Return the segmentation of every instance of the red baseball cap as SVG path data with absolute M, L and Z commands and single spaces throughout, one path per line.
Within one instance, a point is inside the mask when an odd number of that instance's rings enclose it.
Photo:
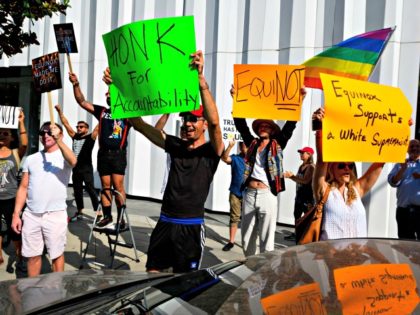
M 194 116 L 199 117 L 203 117 L 203 105 L 200 104 L 200 105 L 199 109 L 192 111 L 179 113 L 181 114 L 178 115 L 182 117 L 188 114 L 192 114 Z
M 301 153 L 306 152 L 312 155 L 314 154 L 314 150 L 310 147 L 305 147 L 301 149 L 296 152 Z

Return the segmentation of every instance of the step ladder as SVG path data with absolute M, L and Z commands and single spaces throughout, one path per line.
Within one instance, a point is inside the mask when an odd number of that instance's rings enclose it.
M 93 233 L 105 234 L 107 236 L 111 259 L 111 261 L 109 265 L 97 262 L 95 257 L 93 263 L 97 265 L 111 269 L 113 268 L 114 260 L 117 248 L 117 246 L 128 248 L 133 248 L 136 262 L 140 262 L 138 255 L 134 237 L 132 229 L 126 207 L 126 201 L 120 192 L 114 189 L 102 189 L 99 196 L 100 204 L 97 213 L 102 210 L 101 195 L 110 190 L 112 196 L 115 198 L 119 198 L 122 202 L 121 210 L 118 214 L 116 224 L 108 228 L 99 228 L 95 226 L 98 221 L 98 215 L 96 214 L 91 228 L 88 240 L 79 268 L 82 269 L 87 262 L 86 258 L 91 242 L 95 237 L 95 247 L 96 245 L 96 238 Z M 119 240 L 120 236 L 122 232 L 129 232 L 131 239 L 131 243 L 124 242 Z M 125 226 L 122 224 L 125 220 Z

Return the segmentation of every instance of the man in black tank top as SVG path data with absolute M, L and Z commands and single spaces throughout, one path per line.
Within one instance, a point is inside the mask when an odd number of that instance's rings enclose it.
M 55 107 L 62 123 L 70 137 L 72 138 L 73 144 L 72 148 L 77 158 L 77 163 L 72 172 L 72 178 L 74 194 L 77 210 L 77 212 L 69 220 L 73 222 L 82 219 L 83 209 L 84 209 L 83 192 L 83 183 L 85 184 L 85 188 L 89 195 L 92 203 L 93 210 L 96 211 L 98 209 L 99 205 L 98 197 L 95 190 L 94 185 L 92 158 L 92 152 L 97 135 L 97 126 L 92 133 L 89 133 L 89 124 L 84 121 L 79 121 L 76 127 L 76 131 L 71 127 L 67 119 L 62 112 L 60 105 L 56 105 Z
M 160 271 L 172 268 L 174 272 L 186 272 L 198 269 L 201 261 L 205 238 L 204 223 L 204 205 L 224 147 L 221 133 L 217 108 L 203 74 L 203 53 L 199 51 L 191 55 L 193 59 L 192 65 L 197 66 L 201 99 L 203 104 L 199 109 L 191 112 L 181 113 L 183 120 L 182 129 L 185 135 L 185 139 L 167 135 L 161 130 L 151 126 L 144 122 L 141 117 L 130 119 L 134 128 L 158 146 L 162 148 L 170 155 L 171 163 L 168 179 L 163 198 L 160 218 L 151 236 L 146 267 L 148 271 Z M 208 127 L 211 142 L 205 142 L 205 132 Z M 109 71 L 104 78 L 105 83 L 110 80 Z

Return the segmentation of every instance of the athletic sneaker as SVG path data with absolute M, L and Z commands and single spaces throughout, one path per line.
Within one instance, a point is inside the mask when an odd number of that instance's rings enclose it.
M 112 217 L 104 216 L 103 219 L 98 222 L 97 221 L 96 227 L 102 229 L 109 228 L 113 226 L 113 224 Z
M 76 212 L 73 216 L 69 218 L 69 222 L 75 222 L 81 220 L 83 220 L 83 214 L 78 212 Z
M 221 249 L 224 251 L 229 251 L 234 247 L 234 243 L 229 242 Z

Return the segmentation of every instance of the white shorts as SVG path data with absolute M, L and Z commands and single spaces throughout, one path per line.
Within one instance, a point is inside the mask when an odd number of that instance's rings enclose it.
M 44 245 L 46 246 L 50 259 L 55 259 L 59 257 L 64 253 L 67 237 L 67 212 L 64 210 L 60 211 L 56 211 L 41 213 L 34 213 L 30 211 L 24 211 L 22 218 L 23 223 L 22 232 L 22 255 L 25 257 L 30 257 L 41 256 L 44 249 Z

